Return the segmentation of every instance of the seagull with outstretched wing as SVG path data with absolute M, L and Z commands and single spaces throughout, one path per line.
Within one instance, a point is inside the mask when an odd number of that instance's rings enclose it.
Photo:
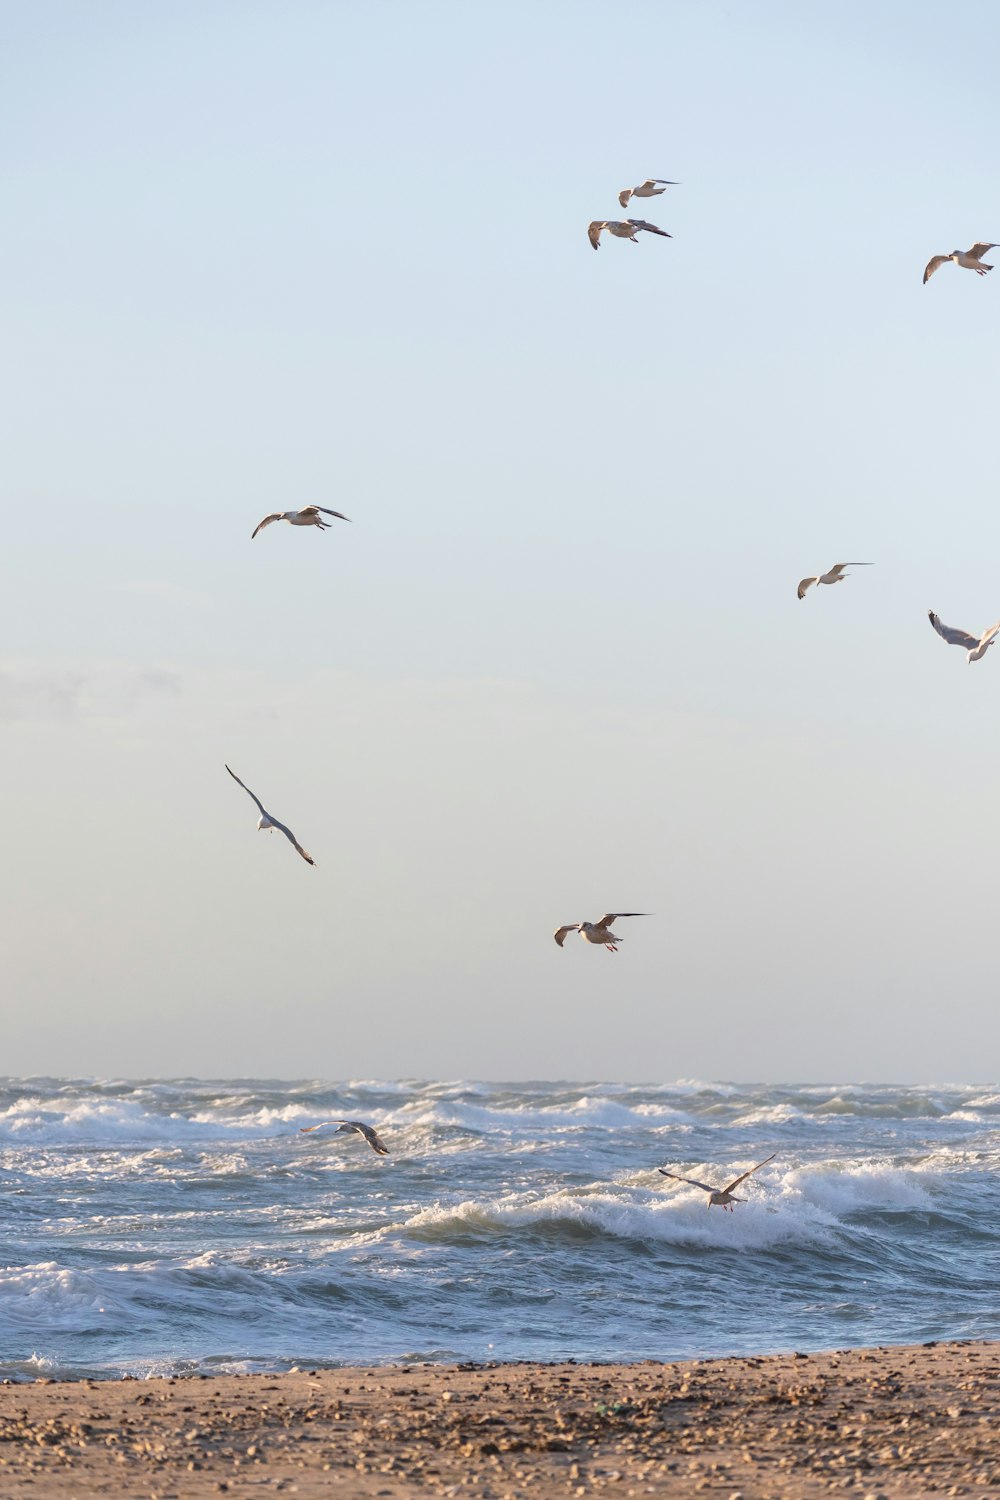
M 299 511 L 276 512 L 264 517 L 253 531 L 251 539 L 255 538 L 260 531 L 275 522 L 284 520 L 295 526 L 313 526 L 322 529 L 330 529 L 329 524 L 322 520 L 322 515 L 329 515 L 347 521 L 351 520 L 341 513 L 320 506 L 310 505 Z
M 356 1132 L 361 1134 L 375 1153 L 381 1155 L 390 1155 L 389 1149 L 375 1129 L 364 1122 L 349 1120 L 323 1120 L 312 1126 L 300 1128 L 300 1133 L 309 1133 L 329 1125 L 334 1124 L 338 1126 L 337 1133 L 347 1133 Z
M 627 917 L 642 916 L 647 914 L 631 912 L 606 913 L 596 922 L 583 922 L 565 925 L 557 929 L 554 935 L 555 942 L 562 948 L 568 932 L 578 931 L 581 938 L 594 945 L 605 946 L 610 952 L 618 952 L 617 945 L 622 940 L 610 930 L 616 921 Z
M 990 627 L 978 638 L 963 630 L 945 625 L 937 614 L 929 609 L 928 616 L 933 628 L 947 643 L 960 646 L 967 651 L 967 662 L 970 664 L 981 659 L 994 641 L 1000 629 L 1000 620 Z
M 256 796 L 226 764 L 227 770 L 231 776 L 248 794 L 254 802 L 259 810 L 260 814 L 257 824 L 258 831 L 265 831 L 277 829 L 284 834 L 302 858 L 311 865 L 315 864 L 313 858 L 299 843 L 289 828 L 271 815 Z
M 773 1154 L 739 1176 L 724 1188 L 717 1189 L 698 1180 L 687 1178 L 661 1168 L 657 1170 L 664 1176 L 699 1188 L 709 1193 L 708 1207 L 719 1206 L 733 1212 L 733 1203 L 749 1201 L 734 1196 L 734 1189 L 765 1165 L 774 1159 L 777 1153 Z
M 669 233 L 646 221 L 633 219 L 622 221 L 592 221 L 587 229 L 590 242 L 595 250 L 599 249 L 600 234 L 606 229 L 611 235 L 638 243 L 638 232 L 643 231 L 666 237 L 672 237 Z
M 670 180 L 648 178 L 638 186 L 621 190 L 618 196 L 622 208 L 626 208 L 632 196 L 643 198 L 655 196 L 664 193 L 666 185 L 680 185 Z
M 800 581 L 797 588 L 797 596 L 799 600 L 803 599 L 810 586 L 822 584 L 831 585 L 841 582 L 850 575 L 843 571 L 849 567 L 873 565 L 868 563 L 852 562 L 854 563 L 837 563 L 825 573 L 804 578 Z
M 982 262 L 983 255 L 992 249 L 1000 247 L 997 243 L 985 242 L 977 242 L 966 252 L 955 250 L 948 254 L 936 255 L 928 262 L 923 275 L 923 284 L 927 282 L 944 263 L 953 262 L 960 267 L 972 270 L 983 277 L 994 267 Z

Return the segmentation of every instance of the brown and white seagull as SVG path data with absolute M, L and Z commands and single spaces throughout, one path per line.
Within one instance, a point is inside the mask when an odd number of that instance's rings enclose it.
M 802 600 L 810 586 L 822 584 L 831 585 L 841 582 L 849 575 L 844 572 L 847 567 L 868 566 L 872 564 L 866 563 L 837 563 L 826 573 L 805 578 L 800 581 L 797 588 L 797 598 Z
M 997 243 L 977 242 L 966 253 L 957 250 L 945 255 L 936 255 L 928 262 L 923 275 L 923 281 L 925 285 L 932 275 L 944 264 L 950 261 L 961 267 L 972 270 L 982 276 L 994 268 L 982 262 L 982 257 L 987 251 L 998 247 Z
M 248 794 L 254 802 L 261 813 L 256 826 L 259 831 L 268 831 L 276 828 L 283 833 L 303 859 L 311 865 L 315 864 L 313 858 L 299 843 L 289 828 L 267 812 L 263 805 L 256 796 L 226 764 L 226 769 L 233 778 Z
M 697 1180 L 683 1177 L 660 1168 L 657 1170 L 664 1176 L 699 1188 L 710 1193 L 708 1207 L 719 1206 L 733 1212 L 733 1203 L 749 1201 L 734 1196 L 733 1190 L 745 1180 L 762 1167 L 775 1158 L 777 1152 L 773 1154 L 735 1179 L 726 1188 L 718 1189 Z
M 928 610 L 928 616 L 933 628 L 947 643 L 960 646 L 967 651 L 967 662 L 970 664 L 981 659 L 994 641 L 1000 629 L 1000 621 L 991 626 L 978 638 L 963 630 L 945 625 L 937 614 Z
M 669 233 L 646 221 L 634 219 L 622 221 L 592 221 L 587 229 L 590 242 L 595 250 L 600 248 L 599 243 L 601 232 L 606 229 L 611 235 L 638 243 L 637 234 L 640 231 L 650 232 L 665 237 L 672 237 Z
M 321 1121 L 313 1126 L 300 1128 L 300 1133 L 310 1133 L 332 1123 L 338 1126 L 338 1133 L 345 1133 L 356 1132 L 361 1134 L 376 1154 L 383 1155 L 390 1154 L 389 1149 L 374 1128 L 363 1122 L 348 1120 L 333 1120 Z
M 627 917 L 642 916 L 647 914 L 631 912 L 606 913 L 595 923 L 585 921 L 580 923 L 568 924 L 558 928 L 554 934 L 555 942 L 562 948 L 568 932 L 578 931 L 581 937 L 589 943 L 605 947 L 612 952 L 618 952 L 617 944 L 622 940 L 610 930 L 616 921 Z
M 664 193 L 666 185 L 680 185 L 670 180 L 647 178 L 644 182 L 635 187 L 623 189 L 619 194 L 619 201 L 622 207 L 626 208 L 632 196 L 643 198 L 655 196 Z
M 322 521 L 322 515 L 329 515 L 347 521 L 351 520 L 341 513 L 322 507 L 311 505 L 299 511 L 290 511 L 273 513 L 263 518 L 252 533 L 252 540 L 263 529 L 275 522 L 283 520 L 295 526 L 313 526 L 330 530 L 329 523 Z

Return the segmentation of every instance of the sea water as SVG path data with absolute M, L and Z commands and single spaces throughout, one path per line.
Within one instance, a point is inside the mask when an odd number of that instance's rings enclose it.
M 11 1378 L 269 1370 L 395 1361 L 659 1359 L 1000 1335 L 1000 1089 L 968 1086 L 740 1086 L 692 1081 L 641 1086 L 601 1083 L 482 1084 L 465 1082 L 77 1081 L 37 1078 L 0 1081 L 0 1375 Z M 776 1158 L 744 1185 L 734 1213 L 707 1207 L 707 1193 L 660 1176 L 658 1166 L 720 1186 L 773 1152 Z M 392 1152 L 379 1158 L 358 1134 L 299 1130 L 331 1115 L 375 1124 Z

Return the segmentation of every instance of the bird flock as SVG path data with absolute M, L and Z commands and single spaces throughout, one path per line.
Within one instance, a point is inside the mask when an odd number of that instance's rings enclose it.
M 569 933 L 576 931 L 587 944 L 617 954 L 622 938 L 612 930 L 616 921 L 648 915 L 640 912 L 607 912 L 595 921 L 578 921 L 559 926 L 553 936 L 561 950 Z M 964 648 L 969 665 L 982 659 L 1000 632 L 1000 620 L 978 635 L 945 624 L 933 610 L 927 611 L 931 626 L 946 643 Z M 638 244 L 640 232 L 672 239 L 671 233 L 644 219 L 591 220 L 587 232 L 590 245 L 598 251 L 603 233 Z M 982 259 L 987 252 L 1000 246 L 997 242 L 976 241 L 969 250 L 936 255 L 928 261 L 922 277 L 925 285 L 942 265 L 951 262 L 982 277 L 994 268 Z M 309 505 L 299 510 L 278 511 L 265 516 L 252 531 L 251 540 L 272 523 L 284 521 L 296 527 L 331 528 L 324 515 L 350 522 L 344 513 L 317 505 Z M 747 1201 L 736 1197 L 733 1190 L 774 1159 L 772 1154 L 720 1189 L 658 1167 L 658 1171 L 667 1178 L 699 1188 L 709 1194 L 708 1206 L 732 1210 L 735 1202 Z M 259 811 L 258 831 L 280 831 L 305 862 L 314 867 L 315 861 L 286 825 L 269 813 L 254 792 L 226 765 L 229 775 L 247 792 Z M 359 1121 L 333 1119 L 302 1128 L 301 1133 L 309 1133 L 328 1125 L 337 1125 L 337 1133 L 359 1134 L 378 1156 L 390 1155 L 389 1149 L 373 1126 Z M 871 562 L 840 562 L 825 570 L 799 580 L 796 597 L 802 601 L 811 587 L 845 582 L 849 568 L 871 566 Z M 648 177 L 637 185 L 620 189 L 617 201 L 624 210 L 633 198 L 644 199 L 662 195 L 668 187 L 681 185 L 673 180 Z

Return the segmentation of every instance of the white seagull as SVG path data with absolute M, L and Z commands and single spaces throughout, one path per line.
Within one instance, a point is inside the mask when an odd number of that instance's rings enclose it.
M 562 948 L 568 932 L 577 931 L 584 940 L 595 945 L 602 945 L 612 952 L 618 952 L 617 944 L 622 940 L 610 930 L 616 921 L 623 918 L 647 915 L 643 913 L 627 912 L 605 914 L 596 922 L 583 922 L 565 925 L 557 929 L 554 935 L 555 942 Z
M 947 643 L 960 646 L 967 651 L 967 660 L 969 664 L 981 659 L 992 644 L 1000 629 L 1000 620 L 990 627 L 978 638 L 960 629 L 944 625 L 939 616 L 929 609 L 928 616 L 933 628 Z
M 263 529 L 272 523 L 283 520 L 295 526 L 313 526 L 329 530 L 329 523 L 323 521 L 321 515 L 329 515 L 347 521 L 351 520 L 341 513 L 322 507 L 311 505 L 299 511 L 290 511 L 273 513 L 263 518 L 252 533 L 252 540 Z
M 590 242 L 595 250 L 599 249 L 600 234 L 605 229 L 614 236 L 638 243 L 637 234 L 640 231 L 650 232 L 664 237 L 672 237 L 669 233 L 646 221 L 634 219 L 622 221 L 592 221 L 587 229 Z
M 300 1133 L 307 1133 L 320 1129 L 327 1125 L 334 1124 L 339 1127 L 336 1133 L 355 1132 L 361 1134 L 376 1154 L 383 1155 L 390 1154 L 389 1149 L 374 1128 L 360 1121 L 344 1120 L 326 1120 L 312 1126 L 300 1128 Z
M 283 833 L 303 859 L 311 865 L 315 864 L 313 858 L 298 842 L 290 829 L 267 812 L 263 805 L 256 796 L 226 764 L 226 769 L 233 778 L 248 794 L 254 802 L 261 813 L 256 826 L 259 831 L 268 831 L 276 828 Z
M 689 1179 L 659 1168 L 658 1171 L 664 1176 L 702 1189 L 710 1193 L 708 1207 L 719 1206 L 733 1212 L 733 1203 L 749 1201 L 734 1196 L 733 1190 L 754 1173 L 773 1159 L 778 1153 L 774 1153 L 763 1161 L 739 1176 L 724 1188 L 718 1189 L 694 1179 Z
M 848 575 L 843 571 L 848 567 L 873 565 L 868 563 L 853 562 L 835 564 L 828 572 L 802 579 L 798 584 L 797 593 L 798 600 L 802 600 L 810 586 L 816 584 L 823 584 L 832 585 L 843 581 Z
M 664 193 L 666 185 L 680 185 L 670 180 L 647 178 L 644 182 L 635 187 L 623 189 L 619 194 L 619 202 L 623 208 L 627 207 L 630 198 L 634 196 L 642 198 L 655 196 Z
M 955 250 L 946 255 L 936 255 L 928 262 L 923 275 L 924 285 L 940 266 L 950 261 L 961 267 L 972 270 L 983 276 L 994 267 L 982 262 L 982 257 L 987 251 L 998 247 L 998 243 L 976 242 L 967 252 Z

